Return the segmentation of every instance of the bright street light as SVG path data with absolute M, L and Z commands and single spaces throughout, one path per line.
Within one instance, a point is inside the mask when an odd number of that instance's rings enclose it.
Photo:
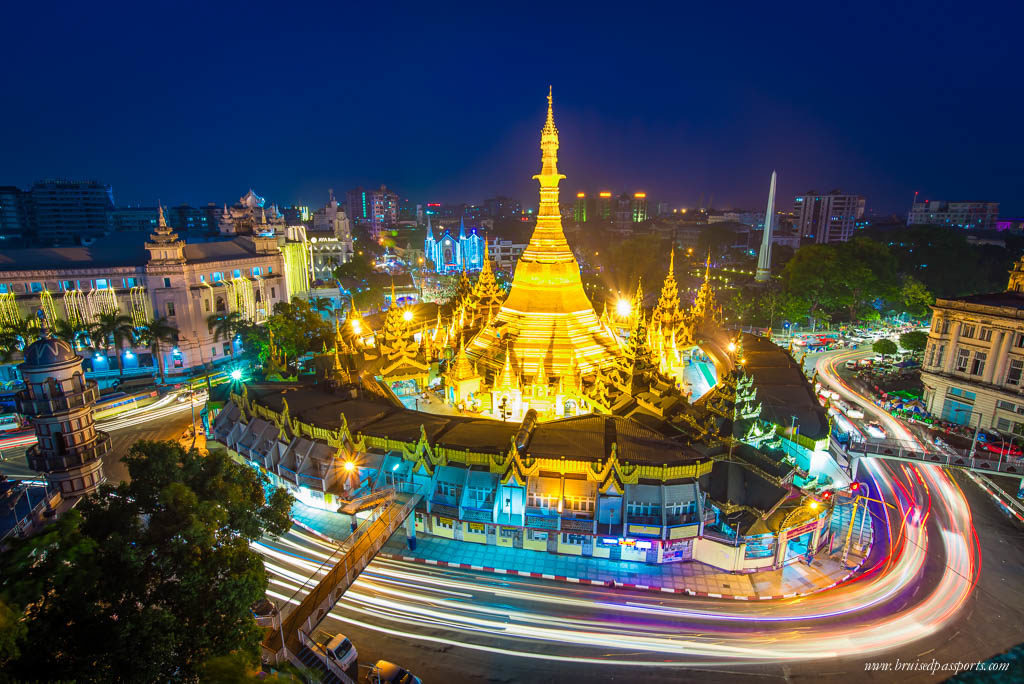
M 344 464 L 344 470 L 349 473 L 350 473 L 355 469 L 355 465 L 354 462 L 350 461 L 346 461 Z
M 241 379 L 242 375 L 242 373 L 240 369 L 236 369 L 231 371 L 230 376 L 233 380 L 237 381 Z
M 407 322 L 412 320 L 413 318 L 413 314 L 411 310 L 407 310 L 402 313 L 402 318 Z
M 632 313 L 632 305 L 629 299 L 622 298 L 617 301 L 616 308 L 617 313 L 620 318 L 626 318 Z

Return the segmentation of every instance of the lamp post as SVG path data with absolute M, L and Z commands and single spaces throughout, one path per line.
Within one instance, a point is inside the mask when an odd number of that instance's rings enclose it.
M 982 414 L 971 409 L 953 409 L 953 413 L 969 413 L 968 426 L 969 427 L 970 416 L 977 416 L 976 426 L 968 456 L 973 462 L 977 442 L 979 434 L 982 417 Z

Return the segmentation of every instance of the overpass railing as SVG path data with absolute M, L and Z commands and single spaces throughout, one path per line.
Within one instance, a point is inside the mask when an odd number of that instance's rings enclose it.
M 870 456 L 884 458 L 903 459 L 952 467 L 1014 475 L 1024 475 L 1024 457 L 994 453 L 977 448 L 972 456 L 967 450 L 949 447 L 943 451 L 922 449 L 922 445 L 913 441 L 851 439 L 845 449 L 846 453 L 851 456 Z

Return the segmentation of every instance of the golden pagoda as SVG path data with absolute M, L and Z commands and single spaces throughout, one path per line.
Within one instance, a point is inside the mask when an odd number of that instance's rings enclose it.
M 599 319 L 582 286 L 579 265 L 567 242 L 562 228 L 559 204 L 559 182 L 564 176 L 557 171 L 558 133 L 553 120 L 552 96 L 549 89 L 547 118 L 541 134 L 542 171 L 534 177 L 540 184 L 540 200 L 536 227 L 527 247 L 519 258 L 510 292 L 497 314 L 471 341 L 467 352 L 487 368 L 500 373 L 505 365 L 507 351 L 511 362 L 526 376 L 537 376 L 543 363 L 545 375 L 557 378 L 572 374 L 571 359 L 574 353 L 579 374 L 590 375 L 599 369 L 613 365 L 622 352 L 618 339 Z

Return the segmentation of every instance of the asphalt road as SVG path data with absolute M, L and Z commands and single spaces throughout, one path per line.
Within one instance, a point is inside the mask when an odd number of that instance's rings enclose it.
M 187 404 L 174 402 L 153 410 L 142 410 L 118 416 L 111 420 L 98 423 L 97 427 L 108 432 L 111 440 L 111 449 L 104 459 L 104 471 L 108 483 L 115 483 L 129 479 L 127 469 L 120 459 L 126 455 L 132 444 L 139 440 L 162 440 L 179 438 L 192 424 L 191 411 Z M 37 477 L 38 473 L 28 468 L 25 456 L 26 447 L 5 450 L 0 457 L 0 471 L 13 479 L 24 479 Z

